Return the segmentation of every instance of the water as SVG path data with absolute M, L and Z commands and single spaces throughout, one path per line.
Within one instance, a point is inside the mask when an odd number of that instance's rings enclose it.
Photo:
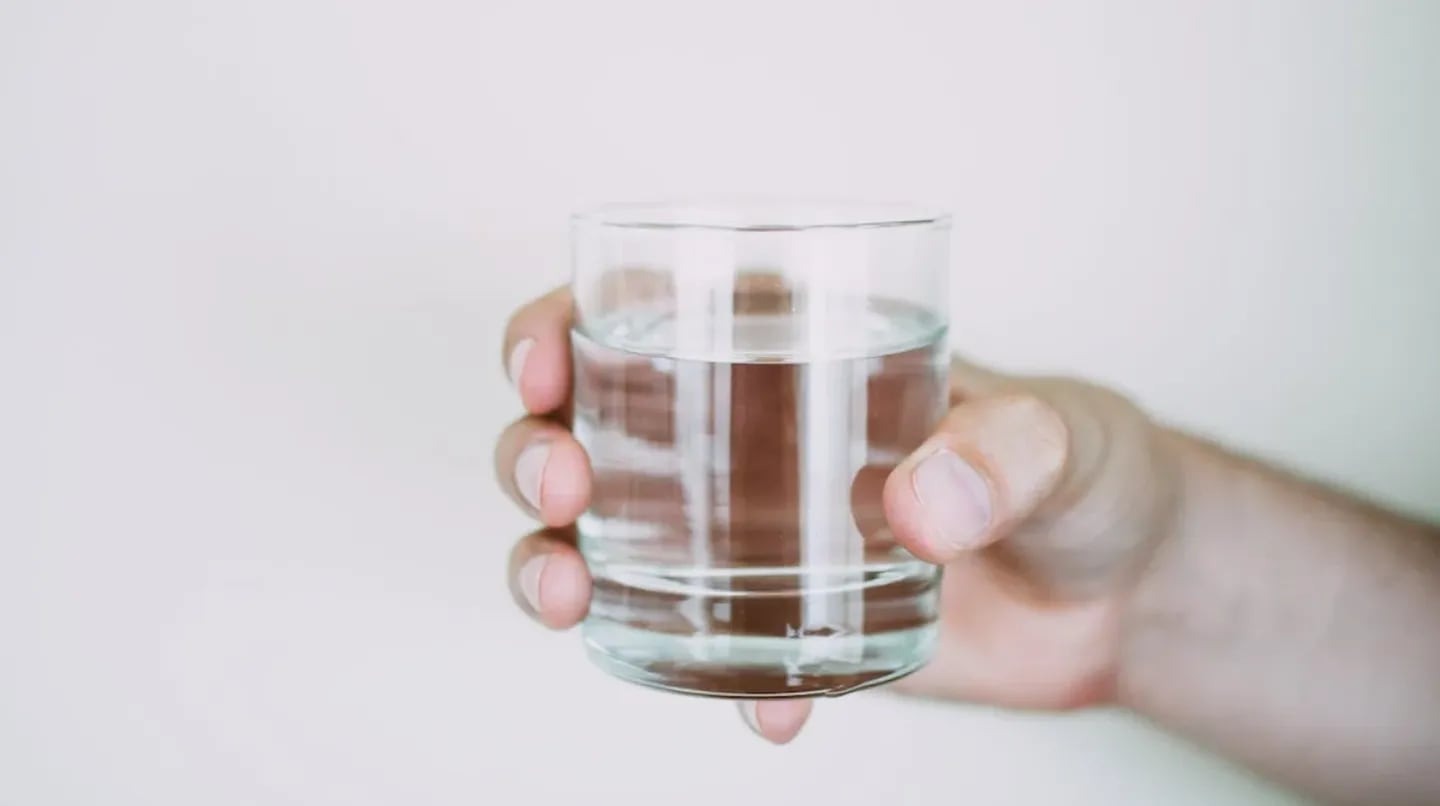
M 944 409 L 947 356 L 943 323 L 917 308 L 881 300 L 859 301 L 807 317 L 791 313 L 787 305 L 736 296 L 734 317 L 717 340 L 711 323 L 687 335 L 671 314 L 640 309 L 618 313 L 575 333 L 575 433 L 589 454 L 596 479 L 591 509 L 579 520 L 581 544 L 596 583 L 584 631 L 588 651 L 603 668 L 634 682 L 692 693 L 750 697 L 838 694 L 898 677 L 921 665 L 933 645 L 938 570 L 897 547 L 884 521 L 880 490 L 891 468 L 926 438 Z M 834 325 L 838 314 L 846 325 L 817 336 L 816 323 Z

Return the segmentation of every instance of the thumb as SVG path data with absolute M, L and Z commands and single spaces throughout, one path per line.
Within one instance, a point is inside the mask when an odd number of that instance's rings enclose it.
M 1031 395 L 1009 394 L 965 401 L 950 410 L 933 436 L 905 460 L 888 477 L 883 494 L 886 517 L 898 541 L 918 557 L 936 563 L 946 563 L 961 553 L 991 544 L 1027 516 L 1058 486 L 1067 462 L 1070 436 L 1063 419 L 1050 405 Z

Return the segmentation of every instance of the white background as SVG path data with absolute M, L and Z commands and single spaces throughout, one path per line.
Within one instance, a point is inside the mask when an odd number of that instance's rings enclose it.
M 1440 515 L 1440 4 L 1424 2 L 947 3 L 379 0 L 122 3 L 6 0 L 0 21 L 0 804 L 493 804 L 634 801 L 671 804 L 1285 802 L 1286 796 L 1121 715 L 1029 716 L 863 695 L 825 704 L 797 743 L 777 750 L 749 737 L 727 705 L 655 694 L 610 681 L 584 662 L 575 636 L 544 634 L 513 611 L 502 583 L 504 556 L 527 524 L 494 490 L 491 439 L 520 408 L 501 378 L 498 339 L 509 309 L 566 277 L 566 212 L 592 202 L 703 193 L 758 192 L 922 200 L 955 211 L 955 347 L 1002 366 L 1080 373 L 1127 389 L 1159 416 L 1410 510 Z

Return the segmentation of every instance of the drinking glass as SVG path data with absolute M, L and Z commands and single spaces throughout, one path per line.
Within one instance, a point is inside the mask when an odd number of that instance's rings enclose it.
M 889 472 L 929 434 L 946 408 L 948 217 L 907 205 L 787 202 L 612 205 L 574 216 L 574 433 L 588 454 L 594 476 L 592 504 L 578 522 L 579 542 L 595 580 L 592 604 L 582 630 L 589 655 L 599 666 L 628 681 L 686 693 L 749 698 L 835 695 L 898 678 L 922 665 L 934 646 L 939 570 L 897 546 L 884 517 L 881 492 Z

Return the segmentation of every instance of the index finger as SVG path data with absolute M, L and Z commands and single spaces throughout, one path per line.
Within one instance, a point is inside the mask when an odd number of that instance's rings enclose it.
M 569 286 L 562 286 L 523 306 L 510 318 L 504 337 L 502 359 L 511 383 L 517 391 L 527 411 L 538 416 L 562 409 L 570 394 L 571 376 L 569 332 L 573 319 L 573 303 Z

